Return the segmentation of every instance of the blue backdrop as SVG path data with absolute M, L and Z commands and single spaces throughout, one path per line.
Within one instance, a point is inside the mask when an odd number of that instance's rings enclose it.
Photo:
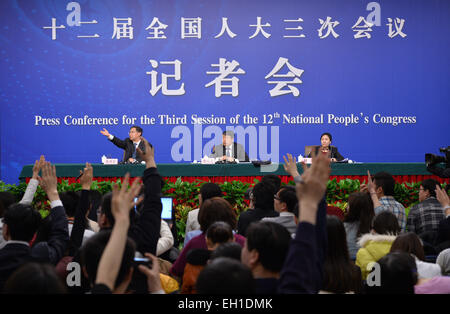
M 194 132 L 194 117 L 223 117 L 225 122 L 216 125 L 221 128 L 239 126 L 247 131 L 246 148 L 253 142 L 257 150 L 251 152 L 253 158 L 278 160 L 285 153 L 302 154 L 306 145 L 318 144 L 321 132 L 332 132 L 334 144 L 345 157 L 362 162 L 422 162 L 426 152 L 438 153 L 438 148 L 448 145 L 450 102 L 450 0 L 407 0 L 367 2 L 358 0 L 338 1 L 329 0 L 303 1 L 276 0 L 268 1 L 256 0 L 196 1 L 80 0 L 74 3 L 58 0 L 1 0 L 0 8 L 1 181 L 16 183 L 23 165 L 33 163 L 42 153 L 53 163 L 99 163 L 103 154 L 122 159 L 122 151 L 107 141 L 99 132 L 104 127 L 120 138 L 125 138 L 133 121 L 122 117 L 136 118 L 134 123 L 143 127 L 145 137 L 156 146 L 157 162 L 189 162 L 202 156 L 202 147 L 212 145 L 209 124 Z M 173 125 L 160 120 L 160 115 L 182 118 Z M 93 120 L 73 121 L 86 115 L 90 118 L 103 118 L 92 126 Z M 155 120 L 140 121 L 144 115 Z

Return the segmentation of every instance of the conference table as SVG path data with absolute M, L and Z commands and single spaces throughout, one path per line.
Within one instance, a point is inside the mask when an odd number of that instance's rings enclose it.
M 196 180 L 215 182 L 221 182 L 238 180 L 244 182 L 253 183 L 255 179 L 259 179 L 263 176 L 269 174 L 279 175 L 283 182 L 287 182 L 292 180 L 284 170 L 283 164 L 272 164 L 270 168 L 258 167 L 250 163 L 228 164 L 205 164 L 183 163 L 162 163 L 157 165 L 159 173 L 165 178 L 170 181 L 174 181 L 181 177 L 181 180 L 192 182 Z M 362 181 L 367 180 L 367 170 L 374 174 L 380 171 L 385 171 L 393 175 L 397 182 L 417 182 L 429 178 L 433 178 L 442 183 L 448 181 L 432 174 L 426 170 L 425 163 L 331 163 L 331 179 L 336 178 L 338 181 L 345 178 L 356 179 Z M 94 180 L 99 181 L 115 181 L 129 172 L 131 177 L 138 177 L 142 175 L 146 165 L 140 164 L 120 164 L 116 165 L 92 164 L 94 173 Z M 76 182 L 81 170 L 84 168 L 84 164 L 55 164 L 58 181 L 67 180 L 71 183 Z M 28 182 L 32 175 L 32 171 L 33 165 L 25 165 L 22 170 L 19 176 L 20 181 Z M 298 166 L 299 172 L 302 173 L 303 169 L 299 163 Z

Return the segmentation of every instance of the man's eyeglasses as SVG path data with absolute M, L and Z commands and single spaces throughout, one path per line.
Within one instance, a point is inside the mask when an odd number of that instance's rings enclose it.
M 274 195 L 274 199 L 280 201 L 282 200 L 276 195 Z

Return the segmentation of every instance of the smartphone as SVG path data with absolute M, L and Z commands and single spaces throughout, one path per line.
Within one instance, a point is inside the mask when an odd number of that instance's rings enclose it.
M 136 204 L 138 200 L 138 197 L 135 197 L 134 200 L 134 205 L 135 203 L 134 208 L 135 213 L 137 213 L 137 205 Z
M 143 265 L 149 267 L 147 268 L 152 268 L 152 260 L 148 258 L 144 257 L 135 257 L 134 260 L 134 264 L 136 268 L 139 265 Z

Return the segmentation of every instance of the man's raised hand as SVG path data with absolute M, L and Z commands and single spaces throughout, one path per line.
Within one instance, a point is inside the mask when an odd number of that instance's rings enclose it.
M 311 167 L 309 168 L 304 167 L 304 172 L 301 177 L 302 181 L 296 184 L 296 191 L 299 202 L 300 211 L 299 216 L 299 221 L 308 222 L 312 224 L 316 224 L 316 215 L 318 208 L 318 204 L 325 194 L 330 173 L 330 159 L 324 154 L 320 154 L 313 158 Z
M 83 190 L 90 190 L 92 184 L 93 178 L 93 168 L 91 164 L 87 162 L 86 163 L 85 167 L 83 171 L 80 170 L 80 176 L 81 174 L 80 181 Z
M 293 177 L 299 176 L 297 165 L 292 155 L 291 154 L 287 154 L 287 160 L 285 156 L 283 156 L 283 157 L 285 164 L 283 164 L 284 169 L 287 173 Z
M 104 127 L 103 130 L 100 130 L 100 133 L 107 137 L 111 136 L 110 135 L 110 134 Z
M 129 190 L 128 188 L 130 174 L 128 172 L 124 178 L 121 188 L 116 183 L 113 187 L 112 193 L 111 210 L 115 220 L 124 220 L 129 222 L 129 212 L 135 205 L 134 199 L 139 194 L 140 186 L 140 179 L 135 179 Z
M 450 198 L 445 190 L 440 187 L 439 185 L 436 185 L 436 197 L 443 207 L 450 206 Z
M 54 165 L 53 164 L 52 166 L 50 162 L 44 162 L 44 164 L 42 167 L 42 177 L 38 180 L 40 180 L 40 184 L 46 193 L 50 201 L 59 200 L 59 196 L 57 190 L 57 184 L 56 169 Z
M 32 170 L 33 174 L 32 175 L 32 179 L 34 179 L 38 180 L 39 174 L 39 173 L 45 162 L 45 158 L 44 155 L 41 155 L 39 160 L 36 160 Z

